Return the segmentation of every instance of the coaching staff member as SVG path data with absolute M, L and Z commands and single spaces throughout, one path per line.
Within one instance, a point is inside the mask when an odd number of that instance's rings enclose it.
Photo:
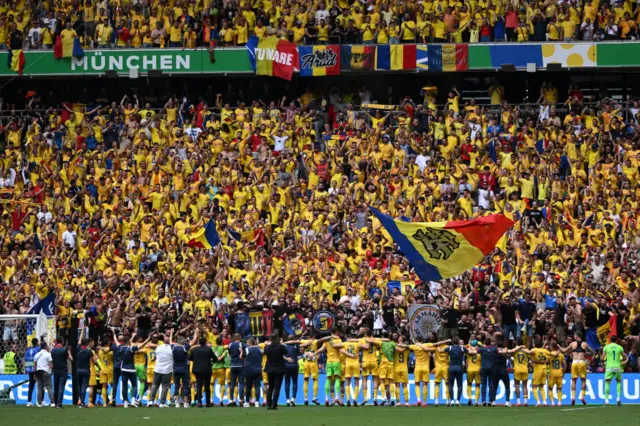
M 285 346 L 281 344 L 276 334 L 271 336 L 271 343 L 265 348 L 264 353 L 266 356 L 266 360 L 265 371 L 268 376 L 268 383 L 269 385 L 267 393 L 267 410 L 276 410 L 283 378 L 285 371 L 285 357 L 287 353 Z
M 207 338 L 203 336 L 199 338 L 198 342 L 199 346 L 192 348 L 189 354 L 189 360 L 192 361 L 192 371 L 196 378 L 196 399 L 198 407 L 202 407 L 202 397 L 203 385 L 206 398 L 206 407 L 211 407 L 211 386 L 212 364 L 219 361 L 219 359 L 213 351 L 211 347 L 207 346 Z

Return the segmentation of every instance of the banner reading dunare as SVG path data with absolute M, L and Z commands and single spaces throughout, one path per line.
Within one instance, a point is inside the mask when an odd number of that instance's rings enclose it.
M 276 76 L 287 80 L 291 80 L 294 70 L 297 70 L 298 64 L 298 52 L 295 44 L 287 41 L 281 40 L 275 37 L 266 37 L 260 38 L 253 36 L 249 40 L 246 46 L 251 64 L 257 75 Z

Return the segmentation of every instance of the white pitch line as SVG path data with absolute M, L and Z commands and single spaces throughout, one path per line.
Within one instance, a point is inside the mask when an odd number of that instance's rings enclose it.
M 606 408 L 603 406 L 598 406 L 594 407 L 585 407 L 577 408 L 565 409 L 559 410 L 563 412 L 575 411 L 591 409 L 600 408 Z

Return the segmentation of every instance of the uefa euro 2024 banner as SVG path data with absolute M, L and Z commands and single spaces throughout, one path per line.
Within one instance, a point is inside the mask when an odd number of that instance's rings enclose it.
M 623 404 L 640 404 L 640 374 L 636 373 L 623 374 L 622 396 L 621 400 Z M 594 373 L 587 376 L 587 392 L 585 398 L 588 404 L 604 404 L 604 389 L 605 385 L 604 374 Z M 0 375 L 0 390 L 4 389 L 15 384 L 28 379 L 28 375 Z M 28 388 L 28 382 L 12 390 L 11 396 L 19 405 L 27 404 Z M 570 392 L 571 374 L 566 374 L 563 381 L 563 404 L 570 403 Z M 296 400 L 296 404 L 300 405 L 304 403 L 303 386 L 303 376 L 300 375 L 298 381 L 298 392 Z M 64 404 L 72 404 L 72 385 L 70 377 L 66 385 L 64 399 Z M 325 375 L 320 375 L 317 399 L 321 402 L 324 402 Z M 409 375 L 410 404 L 416 404 L 413 375 Z M 429 385 L 427 403 L 434 404 L 434 379 L 432 375 Z M 502 405 L 505 401 L 505 390 L 502 382 L 498 389 L 496 402 Z M 463 383 L 463 397 L 460 403 L 467 403 L 466 379 Z M 445 385 L 440 387 L 440 404 L 445 402 Z M 221 389 L 216 385 L 214 400 L 217 404 L 220 397 Z M 280 393 L 279 404 L 287 404 L 284 389 Z M 611 389 L 613 400 L 617 399 L 616 386 L 612 383 Z M 511 392 L 512 402 L 515 397 L 513 380 L 511 380 Z M 118 388 L 117 403 L 121 405 L 121 387 Z M 531 384 L 529 380 L 529 395 L 532 400 Z M 35 403 L 37 390 L 34 390 L 33 403 Z M 359 402 L 363 401 L 362 393 L 359 397 Z M 372 389 L 370 381 L 367 389 Z M 49 398 L 45 396 L 45 403 Z M 145 398 L 142 403 L 146 403 Z

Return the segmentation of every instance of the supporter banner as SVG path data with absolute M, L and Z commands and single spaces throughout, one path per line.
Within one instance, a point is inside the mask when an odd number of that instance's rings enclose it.
M 286 316 L 283 320 L 283 327 L 287 335 L 292 335 L 298 337 L 304 332 L 305 328 L 305 319 L 303 315 L 298 313 L 293 313 Z
M 58 60 L 54 58 L 50 51 L 25 51 L 25 64 L 22 76 L 98 75 L 110 71 L 128 75 L 130 69 L 137 68 L 141 74 L 145 74 L 150 70 L 158 70 L 166 74 L 240 73 L 251 73 L 252 69 L 244 49 L 216 49 L 213 57 L 214 63 L 208 50 L 156 49 L 116 49 L 112 50 L 85 50 L 85 55 L 80 58 L 69 58 Z M 15 76 L 15 72 L 7 67 L 0 67 L 0 76 L 8 75 Z M 8 53 L 2 52 L 0 56 L 0 61 L 7 61 Z
M 298 52 L 295 44 L 291 42 L 279 39 L 275 37 L 267 37 L 259 38 L 253 35 L 249 40 L 246 46 L 248 53 L 249 60 L 253 69 L 257 75 L 275 76 L 287 80 L 291 80 L 294 71 L 298 66 Z
M 437 305 L 421 304 L 411 304 L 408 309 L 407 315 L 409 319 L 410 335 L 413 342 L 427 342 L 432 332 L 439 336 L 442 327 L 442 323 L 440 313 L 440 309 Z
M 336 75 L 340 74 L 340 46 L 336 45 L 328 46 L 302 46 L 298 47 L 298 51 L 300 60 L 300 76 L 317 76 Z
M 559 44 L 544 44 L 541 46 L 543 66 L 551 64 L 560 64 L 564 67 L 594 67 L 597 63 L 597 49 L 596 44 L 588 43 L 563 43 Z
M 604 390 L 605 384 L 604 373 L 587 374 L 587 386 L 585 398 L 588 404 L 604 404 Z M 640 404 L 640 374 L 636 373 L 623 374 L 623 382 L 621 400 L 623 404 Z M 28 388 L 28 382 L 17 387 L 11 391 L 11 398 L 19 405 L 27 404 Z M 0 375 L 0 390 L 29 379 L 27 375 Z M 571 396 L 570 392 L 571 374 L 565 374 L 563 381 L 563 405 L 569 405 Z M 72 405 L 72 383 L 70 377 L 66 384 L 63 403 L 67 405 Z M 325 375 L 321 374 L 318 379 L 318 391 L 317 398 L 323 402 L 325 398 Z M 300 405 L 304 404 L 303 383 L 303 377 L 301 373 L 298 377 L 298 391 L 296 403 Z M 435 382 L 432 374 L 428 387 L 428 397 L 426 403 L 434 404 Z M 416 404 L 414 376 L 409 374 L 410 404 Z M 496 395 L 496 403 L 505 404 L 505 386 L 500 382 Z M 465 375 L 462 386 L 463 390 L 461 404 L 466 404 L 468 398 Z M 218 403 L 222 393 L 220 387 L 216 385 L 214 392 L 214 402 Z M 440 389 L 439 399 L 442 404 L 445 399 L 445 384 Z M 280 394 L 279 404 L 286 404 L 285 392 L 283 390 Z M 612 384 L 611 392 L 614 402 L 617 397 L 616 386 Z M 511 403 L 515 397 L 513 379 L 510 383 L 511 391 Z M 121 393 L 118 389 L 117 396 L 117 404 L 122 404 Z M 369 379 L 368 389 L 373 389 L 372 383 Z M 49 403 L 48 395 L 45 394 L 44 402 Z M 529 380 L 529 395 L 531 395 L 531 380 Z M 363 402 L 363 396 L 361 392 L 358 401 Z M 145 396 L 141 403 L 146 404 L 147 400 Z M 36 391 L 32 399 L 35 403 Z M 473 389 L 473 396 L 478 391 Z
M 406 44 L 401 45 L 378 45 L 376 48 L 376 59 L 375 70 L 414 70 L 416 67 L 416 45 Z
M 428 70 L 434 72 L 464 71 L 468 69 L 468 48 L 466 44 L 454 44 L 452 45 L 430 45 L 428 49 Z
M 273 332 L 273 310 L 264 310 L 262 311 L 252 312 L 249 314 L 250 328 L 250 334 L 257 337 L 262 336 L 270 336 Z
M 341 48 L 340 60 L 341 66 L 340 65 L 341 70 L 372 70 L 374 66 L 376 46 L 343 45 Z
M 424 71 L 428 70 L 428 45 L 418 45 L 416 53 L 416 71 Z

